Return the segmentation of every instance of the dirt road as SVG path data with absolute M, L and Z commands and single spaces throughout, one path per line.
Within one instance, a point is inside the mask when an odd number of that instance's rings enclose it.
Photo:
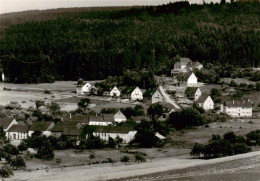
M 123 178 L 128 178 L 133 177 L 134 180 L 174 180 L 185 177 L 193 176 L 199 176 L 209 174 L 217 174 L 233 172 L 248 169 L 252 169 L 260 167 L 260 151 L 245 154 L 209 160 L 187 159 L 174 158 L 170 158 L 154 159 L 151 163 L 149 162 L 138 164 L 130 165 L 126 165 L 119 163 L 112 166 L 111 164 L 103 164 L 93 165 L 78 167 L 71 167 L 62 169 L 52 169 L 48 171 L 42 170 L 30 172 L 15 172 L 15 175 L 11 178 L 6 180 L 13 180 L 17 181 L 24 180 L 32 180 L 36 181 L 49 180 L 64 180 L 62 181 L 82 180 L 86 181 L 89 180 L 93 181 L 98 180 L 113 180 L 117 179 L 124 180 Z

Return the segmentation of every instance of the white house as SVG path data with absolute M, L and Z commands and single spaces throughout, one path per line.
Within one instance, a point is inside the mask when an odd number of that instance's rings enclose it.
M 120 126 L 111 126 L 107 127 L 103 126 L 100 126 L 96 128 L 96 129 L 93 133 L 94 136 L 97 136 L 101 138 L 102 140 L 107 141 L 109 140 L 109 136 L 110 137 L 114 139 L 117 137 L 119 137 L 123 139 L 123 144 L 127 144 L 132 140 L 133 140 L 137 131 L 132 128 L 128 127 Z M 86 138 L 88 138 L 88 135 L 86 135 Z
M 185 91 L 185 94 L 186 98 L 196 101 L 198 100 L 202 93 L 201 90 L 197 87 L 187 87 Z
M 210 110 L 214 109 L 214 103 L 211 97 L 209 96 L 211 95 L 203 94 L 202 94 L 197 101 L 197 105 L 207 111 Z
M 28 135 L 28 132 L 29 126 L 25 125 L 14 125 L 16 124 L 13 125 L 7 130 L 6 135 L 7 139 L 14 140 L 20 140 L 27 139 Z
M 89 116 L 89 125 L 103 126 L 107 126 L 111 124 L 113 124 L 114 120 L 114 115 L 112 114 L 103 114 L 103 116 Z
M 197 84 L 197 78 L 195 74 L 192 72 L 188 72 L 190 73 L 183 73 L 179 74 L 177 78 L 180 84 L 184 84 L 185 86 L 185 83 L 187 87 L 195 87 Z
M 141 90 L 140 91 L 139 87 L 129 87 L 125 88 L 122 92 L 122 95 L 127 98 L 131 99 L 132 101 L 139 100 L 143 100 L 143 94 Z
M 171 70 L 171 74 L 173 78 L 174 77 L 180 73 L 187 73 L 194 70 L 195 69 L 199 69 L 199 70 L 204 67 L 203 66 L 200 62 L 196 61 L 193 62 L 191 59 L 187 58 L 180 58 L 180 61 L 175 63 L 174 65 L 174 69 Z
M 35 131 L 39 131 L 40 132 L 47 137 L 51 135 L 51 132 L 52 128 L 56 125 L 53 122 L 49 121 L 37 121 L 33 122 L 33 123 L 28 132 L 28 136 L 31 136 Z
M 125 115 L 120 111 L 118 111 L 114 116 L 114 121 L 119 123 L 122 122 L 127 121 L 127 119 Z
M 243 100 L 239 101 L 231 100 L 232 101 L 227 101 L 220 107 L 224 107 L 220 109 L 224 110 L 222 111 L 225 113 L 231 116 L 232 117 L 251 117 L 252 115 L 252 103 L 248 100 Z
M 81 94 L 81 95 L 90 93 L 92 88 L 96 88 L 89 83 L 87 83 L 84 85 L 79 87 L 78 86 L 76 90 L 77 94 Z
M 119 89 L 115 86 L 110 92 L 110 96 L 112 97 L 117 96 L 115 97 L 120 97 L 121 93 Z
M 164 100 L 164 98 L 160 91 L 157 89 L 152 95 L 152 104 L 160 102 L 163 102 Z
M 3 130 L 6 132 L 10 127 L 14 125 L 18 125 L 18 122 L 13 118 L 0 118 L 0 127 L 3 127 Z

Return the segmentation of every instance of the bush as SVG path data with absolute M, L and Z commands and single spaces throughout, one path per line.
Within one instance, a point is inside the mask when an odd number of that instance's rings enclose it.
M 18 149 L 14 146 L 10 144 L 6 144 L 3 148 L 3 151 L 12 155 L 18 155 L 19 153 Z
M 6 166 L 2 166 L 0 169 L 0 176 L 5 178 L 10 176 L 13 175 L 13 171 L 9 166 L 5 165 Z

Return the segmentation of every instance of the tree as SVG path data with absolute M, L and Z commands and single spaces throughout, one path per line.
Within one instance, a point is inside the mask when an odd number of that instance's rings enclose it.
M 123 139 L 117 135 L 115 139 L 114 140 L 117 147 L 121 147 L 121 145 L 123 141 Z
M 35 102 L 36 106 L 37 111 L 40 107 L 45 105 L 44 101 L 40 100 L 36 100 Z
M 135 163 L 137 161 L 139 165 L 139 162 L 145 162 L 146 161 L 145 157 L 139 154 L 136 154 L 135 157 Z
M 13 170 L 7 165 L 5 165 L 1 167 L 0 170 L 0 176 L 5 178 L 10 176 L 13 175 Z
M 210 95 L 215 102 L 216 98 L 221 96 L 221 95 L 218 89 L 214 88 L 211 90 L 211 94 Z
M 129 157 L 128 156 L 125 156 L 121 157 L 120 161 L 125 163 L 125 166 L 128 161 L 129 161 Z
M 89 154 L 89 159 L 91 160 L 95 158 L 95 155 L 91 154 L 90 156 Z
M 22 168 L 26 167 L 26 165 L 22 157 L 21 156 L 17 156 L 19 157 L 15 157 L 17 158 L 11 161 L 11 166 L 17 168 Z
M 49 141 L 50 140 L 45 140 L 42 145 L 38 150 L 36 156 L 38 158 L 45 160 L 52 160 L 54 157 L 53 149 Z
M 27 150 L 28 148 L 27 144 L 23 141 L 19 144 L 18 149 L 19 151 L 23 151 L 22 152 Z
M 202 144 L 196 143 L 195 144 L 192 149 L 190 154 L 195 156 L 199 156 L 200 158 L 200 155 L 204 153 L 204 146 Z
M 255 86 L 257 91 L 260 91 L 260 83 L 256 83 Z
M 51 115 L 56 116 L 61 114 L 60 108 L 59 104 L 55 103 L 56 102 L 51 102 L 51 103 L 48 107 L 51 114 Z
M 10 144 L 6 144 L 5 146 L 4 144 L 3 151 L 12 155 L 18 155 L 19 153 L 18 149 L 14 146 Z
M 77 86 L 80 87 L 84 85 L 84 80 L 81 78 L 79 78 L 77 82 Z
M 84 112 L 88 106 L 90 102 L 90 99 L 86 98 L 82 99 L 81 99 L 79 103 L 78 101 L 78 107 L 83 109 Z
M 56 162 L 59 166 L 61 162 L 62 164 L 62 159 L 61 158 L 57 158 L 56 161 Z
M 154 120 L 155 118 L 161 116 L 164 112 L 163 106 L 161 104 L 157 103 L 155 104 L 150 105 L 150 106 L 147 111 L 147 113 L 150 117 L 150 118 Z

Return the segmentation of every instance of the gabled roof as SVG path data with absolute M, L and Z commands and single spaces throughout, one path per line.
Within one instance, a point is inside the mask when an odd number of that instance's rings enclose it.
M 114 116 L 114 118 L 116 118 L 119 119 L 117 118 L 124 119 L 126 118 L 124 114 L 119 110 Z
M 33 122 L 33 123 L 29 130 L 32 131 L 48 131 L 48 129 L 51 125 L 52 124 L 54 123 L 50 121 L 37 121 Z
M 145 92 L 143 95 L 143 97 L 150 97 L 158 90 L 156 89 L 149 89 L 146 91 Z
M 130 132 L 130 131 L 134 131 L 136 130 L 132 127 L 128 126 L 98 126 L 94 131 L 94 132 L 105 133 L 123 133 L 121 134 L 125 133 L 126 134 Z
M 65 121 L 60 121 L 56 123 L 54 127 L 53 127 L 51 131 L 54 132 L 64 132 L 65 129 L 69 128 L 74 129 L 78 129 L 77 126 L 81 124 L 80 123 L 75 121 L 76 122 L 72 121 L 68 121 L 64 122 Z M 81 125 L 80 127 L 82 127 Z
M 88 83 L 80 84 L 82 85 L 77 85 L 77 87 L 82 87 L 86 85 L 90 85 L 91 87 L 91 84 L 87 82 Z
M 242 100 L 238 101 L 233 100 L 229 101 L 226 101 L 225 103 L 227 108 L 228 107 L 241 107 L 246 108 L 244 107 L 251 108 L 252 107 L 252 103 L 248 100 Z
M 186 65 L 190 62 L 192 62 L 190 58 L 182 57 L 184 58 L 180 58 L 180 64 L 182 65 Z
M 27 118 L 27 120 L 36 121 L 39 119 L 35 116 L 31 116 Z
M 121 91 L 115 86 L 112 86 L 112 88 L 111 86 L 109 90 L 112 91 L 114 89 L 119 90 L 117 91 Z
M 85 124 L 87 124 L 89 121 L 89 116 L 87 115 L 63 115 L 62 118 L 63 116 L 63 121 L 72 121 L 79 122 Z
M 185 91 L 185 94 L 193 94 L 194 95 L 199 88 L 197 87 L 187 87 Z
M 103 114 L 103 121 L 106 122 L 114 122 L 114 115 L 112 114 Z
M 180 81 L 187 81 L 189 77 L 193 74 L 193 72 L 189 72 L 187 73 L 182 73 L 178 74 L 177 79 Z
M 91 121 L 98 122 L 102 122 L 103 120 L 104 119 L 100 116 L 91 116 L 90 114 L 89 119 L 89 123 Z
M 64 130 L 63 134 L 69 136 L 79 136 L 82 130 L 80 129 L 75 129 L 70 127 L 66 127 Z
M 209 96 L 208 94 L 203 94 L 198 98 L 197 103 L 204 103 Z
M 14 119 L 15 118 L 0 118 L 0 127 L 3 127 L 3 129 L 7 129 L 8 127 Z
M 126 87 L 126 88 L 122 90 L 122 94 L 130 94 L 138 87 Z
M 203 65 L 197 61 L 193 61 L 195 62 L 189 62 L 187 65 L 187 67 L 194 69 L 195 69 L 198 67 L 196 66 Z
M 23 121 L 17 121 L 18 125 L 25 125 L 27 124 Z
M 29 126 L 25 125 L 13 125 L 6 131 L 9 132 L 16 132 L 27 133 L 28 132 Z

